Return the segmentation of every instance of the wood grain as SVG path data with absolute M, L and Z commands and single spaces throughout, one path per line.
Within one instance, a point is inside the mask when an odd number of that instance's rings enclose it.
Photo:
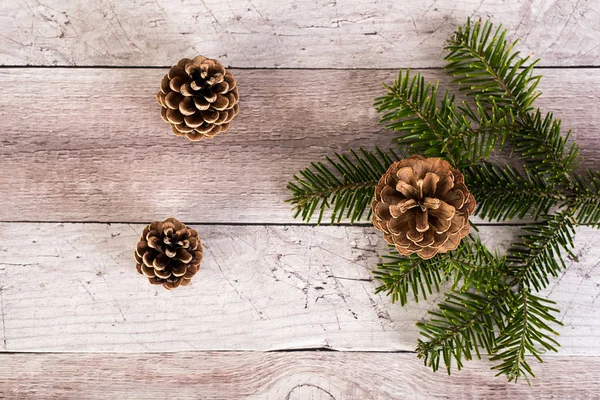
M 373 294 L 378 282 L 372 281 L 370 272 L 385 251 L 382 238 L 373 228 L 355 227 L 259 226 L 196 226 L 203 241 L 205 257 L 200 272 L 190 286 L 170 292 L 150 284 L 135 271 L 132 252 L 144 226 L 133 224 L 72 224 L 4 223 L 0 226 L 0 279 L 3 328 L 1 332 L 5 351 L 74 352 L 147 352 L 197 350 L 261 350 L 317 348 L 384 351 L 413 350 L 418 333 L 414 324 L 423 318 L 439 297 L 435 294 L 426 301 L 404 307 L 393 304 L 383 295 Z M 576 252 L 580 262 L 569 261 L 567 270 L 544 294 L 557 301 L 564 327 L 560 327 L 561 355 L 600 355 L 600 304 L 597 300 L 600 283 L 600 248 L 595 245 L 600 238 L 600 230 L 581 227 L 576 238 Z M 490 247 L 505 247 L 517 233 L 516 227 L 485 227 L 480 228 L 482 237 Z
M 0 69 L 0 87 L 8 94 L 0 98 L 0 196 L 9 200 L 0 209 L 0 221 L 91 221 L 142 222 L 174 215 L 187 222 L 289 223 L 294 221 L 290 206 L 283 201 L 289 196 L 285 183 L 300 169 L 336 151 L 389 145 L 395 134 L 377 125 L 378 117 L 372 106 L 373 99 L 382 93 L 381 82 L 389 82 L 397 75 L 397 71 L 301 70 L 235 70 L 241 93 L 241 114 L 233 121 L 231 130 L 213 140 L 194 143 L 172 135 L 170 127 L 161 120 L 154 95 L 164 69 Z M 582 147 L 583 166 L 597 168 L 600 163 L 600 137 L 595 133 L 600 123 L 599 104 L 600 70 L 596 69 L 545 70 L 541 88 L 545 93 L 538 101 L 540 106 L 562 118 L 564 129 L 573 128 L 575 137 Z M 439 70 L 427 70 L 424 74 L 431 79 L 448 80 Z
M 521 38 L 520 50 L 525 54 L 534 53 L 542 58 L 544 65 L 599 65 L 600 49 L 600 4 L 595 0 L 557 0 L 549 2 L 526 0 L 493 1 L 477 0 L 423 2 L 419 0 L 394 1 L 368 0 L 302 0 L 290 2 L 276 2 L 268 0 L 192 0 L 175 4 L 168 0 L 122 2 L 115 0 L 102 0 L 91 6 L 85 3 L 56 0 L 29 0 L 22 2 L 5 0 L 0 2 L 0 65 L 68 65 L 159 66 L 170 65 L 183 56 L 193 56 L 199 53 L 221 59 L 224 63 L 237 67 L 335 68 L 395 68 L 400 66 L 423 67 L 442 66 L 443 44 L 451 33 L 469 17 L 490 19 L 509 28 L 511 38 Z
M 524 383 L 509 384 L 501 377 L 494 378 L 487 361 L 477 360 L 466 363 L 465 369 L 450 376 L 443 371 L 433 373 L 413 354 L 407 353 L 312 352 L 276 353 L 246 352 L 187 352 L 171 354 L 133 354 L 127 355 L 105 354 L 0 354 L 0 398 L 28 399 L 104 399 L 108 398 L 129 399 L 188 399 L 192 398 L 213 399 L 320 399 L 327 400 L 360 399 L 499 399 L 597 399 L 600 388 L 600 379 L 597 371 L 600 367 L 600 357 L 548 357 L 544 364 L 533 364 L 537 376 L 531 388 Z

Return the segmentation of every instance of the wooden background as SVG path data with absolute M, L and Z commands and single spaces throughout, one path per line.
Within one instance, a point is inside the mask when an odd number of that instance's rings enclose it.
M 338 399 L 423 398 L 599 398 L 600 383 L 600 275 L 600 230 L 579 228 L 575 247 L 580 262 L 568 261 L 568 269 L 544 292 L 561 308 L 561 351 L 536 367 L 533 387 L 510 384 L 494 376 L 485 360 L 467 363 L 466 369 L 450 376 L 424 368 L 413 352 L 418 334 L 413 322 L 424 318 L 438 297 L 402 308 L 375 292 L 371 272 L 385 248 L 381 236 L 369 225 L 307 226 L 295 221 L 287 203 L 286 183 L 297 170 L 337 150 L 388 145 L 394 134 L 381 129 L 371 102 L 401 68 L 421 69 L 429 78 L 448 82 L 441 71 L 444 39 L 469 16 L 501 21 L 520 42 L 522 53 L 542 57 L 540 106 L 555 112 L 582 147 L 583 167 L 600 167 L 600 3 L 596 0 L 402 0 L 311 0 L 289 1 L 249 0 L 132 1 L 0 0 L 0 270 L 0 398 L 20 399 L 183 398 Z M 168 67 L 182 57 L 200 54 L 219 58 L 238 77 L 242 108 L 230 131 L 213 140 L 195 143 L 173 136 L 161 119 L 153 96 Z M 149 285 L 135 271 L 132 252 L 145 223 L 173 215 L 197 229 L 205 244 L 205 261 L 191 286 L 170 292 Z M 484 224 L 480 232 L 488 245 L 504 247 L 518 233 L 518 222 L 501 226 Z

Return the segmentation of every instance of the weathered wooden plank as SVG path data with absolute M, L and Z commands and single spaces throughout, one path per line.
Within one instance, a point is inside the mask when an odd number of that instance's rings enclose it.
M 536 377 L 531 388 L 524 383 L 506 383 L 502 377 L 494 378 L 486 360 L 468 361 L 464 370 L 449 376 L 444 372 L 432 373 L 411 353 L 313 352 L 274 353 L 254 352 L 187 352 L 189 353 L 109 355 L 98 354 L 0 354 L 0 397 L 24 399 L 62 399 L 69 398 L 104 399 L 108 398 L 131 399 L 163 398 L 176 399 L 200 398 L 205 399 L 320 399 L 324 400 L 357 399 L 456 399 L 596 399 L 600 388 L 600 379 L 597 371 L 600 366 L 600 357 L 549 357 L 545 363 L 535 366 Z
M 388 146 L 395 133 L 380 128 L 372 100 L 383 91 L 379 83 L 394 79 L 397 71 L 299 70 L 235 70 L 241 92 L 241 114 L 233 121 L 231 130 L 213 140 L 193 143 L 173 135 L 161 118 L 153 96 L 164 69 L 2 69 L 0 73 L 0 86 L 7 95 L 0 97 L 0 196 L 8 200 L 0 210 L 0 221 L 144 221 L 175 215 L 188 222 L 227 222 L 286 223 L 293 222 L 293 215 L 285 201 L 288 196 L 285 183 L 300 169 L 332 152 L 361 147 Z M 538 104 L 562 117 L 564 128 L 572 128 L 586 158 L 583 165 L 596 168 L 600 162 L 600 137 L 595 134 L 600 123 L 599 104 L 600 69 L 572 69 L 566 70 L 545 70 L 541 88 L 545 92 Z M 447 80 L 442 71 L 424 71 L 429 78 Z
M 132 252 L 144 225 L 114 224 L 72 224 L 2 223 L 0 227 L 0 291 L 4 324 L 2 343 L 6 351 L 76 352 L 83 351 L 142 352 L 196 350 L 260 350 L 314 348 L 389 351 L 414 349 L 418 333 L 414 323 L 424 317 L 438 296 L 432 296 L 429 301 L 403 307 L 392 305 L 384 295 L 373 295 L 377 282 L 372 282 L 370 271 L 385 252 L 383 240 L 373 228 L 349 227 L 269 226 L 196 226 L 206 249 L 201 271 L 190 286 L 170 292 L 148 284 L 135 270 Z M 548 290 L 562 311 L 561 354 L 600 355 L 600 304 L 597 300 L 600 284 L 600 249 L 595 244 L 600 237 L 600 230 L 581 228 L 576 241 L 579 264 L 569 260 L 569 269 Z M 495 227 L 483 226 L 480 233 L 489 246 L 506 245 L 516 233 L 515 227 Z
M 456 27 L 465 23 L 467 16 L 489 18 L 510 28 L 511 36 L 523 39 L 520 48 L 524 54 L 534 53 L 542 58 L 545 65 L 599 65 L 600 47 L 599 3 L 594 0 L 541 2 L 529 0 L 513 0 L 506 2 L 479 0 L 442 0 L 427 4 L 421 1 L 335 0 L 276 2 L 265 0 L 193 0 L 175 5 L 168 0 L 136 1 L 132 4 L 111 0 L 98 2 L 92 7 L 85 3 L 56 0 L 29 0 L 22 2 L 3 0 L 0 4 L 0 65 L 74 65 L 159 66 L 170 65 L 183 56 L 192 56 L 198 53 L 220 58 L 225 63 L 236 67 L 371 68 L 385 68 L 401 66 L 426 67 L 442 65 L 443 44 Z

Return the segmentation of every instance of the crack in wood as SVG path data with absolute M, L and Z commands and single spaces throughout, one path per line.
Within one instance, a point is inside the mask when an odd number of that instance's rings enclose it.
M 336 400 L 334 396 L 328 391 L 319 386 L 314 384 L 305 383 L 303 384 L 299 384 L 293 387 L 285 398 L 287 400 L 291 400 L 291 397 L 297 389 L 307 388 L 311 388 L 316 389 L 320 392 L 324 393 L 329 396 L 330 400 Z M 299 394 L 303 399 L 305 395 L 306 397 L 306 393 L 299 393 Z M 315 393 L 311 393 L 311 398 L 314 398 Z M 319 397 L 320 399 L 324 399 L 320 396 Z
M 0 282 L 0 311 L 2 322 L 3 344 L 4 350 L 7 351 L 7 338 L 6 334 L 5 313 L 4 304 L 3 293 L 4 287 L 3 287 Z

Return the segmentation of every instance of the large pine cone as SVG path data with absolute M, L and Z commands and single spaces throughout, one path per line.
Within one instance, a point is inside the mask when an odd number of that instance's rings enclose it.
M 220 132 L 226 131 L 229 127 L 229 123 L 239 111 L 238 101 L 239 97 L 235 79 L 230 72 L 226 70 L 219 61 L 201 56 L 197 56 L 193 60 L 186 58 L 181 59 L 162 80 L 161 89 L 156 96 L 157 102 L 162 106 L 161 115 L 164 121 L 172 125 L 173 132 L 179 136 L 185 135 L 191 140 L 199 140 L 204 137 L 211 138 Z
M 415 253 L 423 259 L 428 259 L 437 254 L 456 249 L 461 239 L 469 233 L 470 227 L 468 219 L 475 209 L 475 200 L 465 185 L 463 174 L 454 168 L 447 162 L 438 158 L 425 158 L 421 156 L 413 156 L 391 165 L 379 181 L 375 190 L 375 200 L 372 204 L 373 214 L 372 220 L 375 227 L 384 232 L 384 237 L 387 242 L 394 245 L 400 254 L 407 255 Z
M 181 285 L 186 286 L 197 272 L 203 255 L 201 243 L 196 230 L 187 227 L 175 218 L 169 218 L 162 222 L 154 222 L 145 228 L 135 251 L 136 267 L 138 272 L 146 276 L 152 284 L 161 284 L 168 289 L 172 289 Z

